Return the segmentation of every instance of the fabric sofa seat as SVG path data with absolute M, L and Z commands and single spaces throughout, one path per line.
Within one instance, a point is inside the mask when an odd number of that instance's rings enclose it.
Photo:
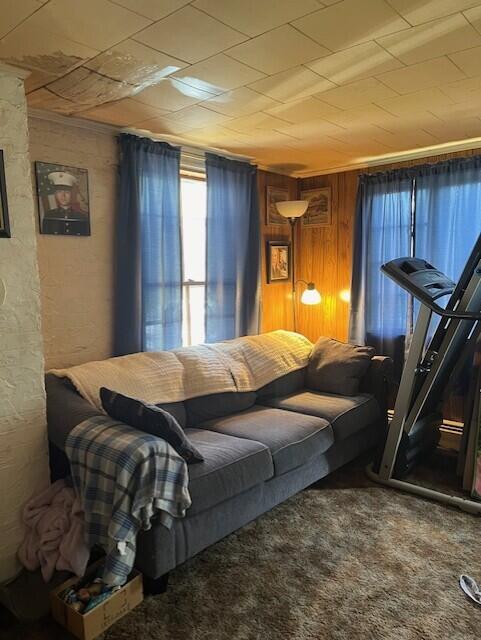
M 314 416 L 273 408 L 256 405 L 245 411 L 205 422 L 200 427 L 221 434 L 259 442 L 268 447 L 271 453 L 274 464 L 275 475 L 279 476 L 302 465 L 312 457 L 323 453 L 330 448 L 334 441 L 333 431 L 327 420 Z
M 373 396 L 368 394 L 359 394 L 355 396 L 342 396 L 306 390 L 281 397 L 258 400 L 260 404 L 275 408 L 322 418 L 328 421 L 332 427 L 336 442 L 344 440 L 369 424 L 374 422 L 380 418 L 379 404 Z
M 191 496 L 192 504 L 188 511 L 189 515 L 201 512 L 245 491 L 256 485 L 264 482 L 272 477 L 274 473 L 272 457 L 267 446 L 259 442 L 212 432 L 205 429 L 187 428 L 185 432 L 187 436 L 204 457 L 204 462 L 189 465 L 189 491 Z

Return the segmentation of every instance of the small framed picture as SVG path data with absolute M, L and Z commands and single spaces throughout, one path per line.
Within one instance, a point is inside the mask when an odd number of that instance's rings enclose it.
M 35 163 L 37 186 L 40 229 L 41 234 L 80 236 L 90 236 L 90 220 L 88 182 L 88 173 L 86 169 L 72 167 L 61 164 L 55 164 L 40 162 Z
M 287 281 L 290 279 L 291 272 L 290 263 L 290 242 L 268 241 L 267 246 L 267 279 L 268 283 Z
M 301 191 L 300 196 L 302 200 L 308 200 L 309 204 L 306 212 L 302 218 L 302 226 L 317 227 L 330 226 L 332 223 L 331 196 L 331 187 L 323 187 L 323 188 Z
M 266 225 L 281 225 L 288 224 L 287 219 L 280 215 L 276 206 L 276 202 L 285 201 L 289 199 L 288 189 L 271 186 L 267 186 L 266 191 Z
M 0 237 L 11 238 L 10 230 L 8 210 L 7 197 L 5 173 L 4 164 L 3 151 L 0 149 Z

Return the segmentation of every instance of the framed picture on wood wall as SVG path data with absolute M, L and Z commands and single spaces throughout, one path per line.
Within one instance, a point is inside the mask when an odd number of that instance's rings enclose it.
M 280 282 L 289 280 L 291 275 L 290 258 L 290 242 L 282 241 L 267 241 L 267 279 L 268 283 Z
M 0 237 L 11 238 L 10 230 L 7 200 L 6 183 L 4 165 L 3 151 L 0 149 Z
M 323 188 L 301 191 L 300 196 L 301 200 L 308 200 L 309 204 L 306 212 L 302 218 L 302 226 L 317 227 L 330 226 L 332 222 L 331 191 L 331 187 L 323 187 Z
M 72 167 L 61 164 L 55 164 L 40 162 L 35 162 L 37 184 L 40 230 L 42 234 L 80 236 L 90 236 L 90 217 L 89 206 L 88 173 L 86 169 Z
M 276 202 L 287 201 L 289 197 L 288 189 L 271 186 L 266 186 L 266 225 L 283 225 L 288 224 L 287 219 L 281 216 L 278 211 L 276 206 Z

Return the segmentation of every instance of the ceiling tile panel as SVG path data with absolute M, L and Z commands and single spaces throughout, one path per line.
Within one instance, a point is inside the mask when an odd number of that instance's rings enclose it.
M 416 25 L 464 10 L 479 4 L 479 0 L 388 0 L 389 4 L 395 9 L 411 24 Z
M 298 100 L 305 97 L 308 97 L 318 92 L 327 90 L 336 86 L 335 84 L 311 71 L 303 66 L 299 66 L 294 68 L 272 75 L 249 85 L 250 88 L 281 102 L 289 102 Z
M 473 104 L 479 104 L 479 97 L 481 94 L 481 75 L 480 77 L 472 78 L 444 85 L 442 88 L 442 93 L 449 97 L 453 103 L 465 102 Z
M 2 0 L 1 7 L 0 38 L 5 36 L 41 6 L 37 0 L 24 0 L 20 2 L 17 0 Z
M 334 137 L 345 132 L 345 129 L 327 121 L 322 119 L 315 119 L 296 124 L 287 124 L 279 129 L 280 132 L 300 140 L 319 139 L 325 136 L 332 136 Z
M 228 116 L 236 117 L 249 114 L 268 109 L 278 103 L 268 97 L 257 93 L 246 87 L 243 87 L 209 99 L 205 102 L 205 106 L 213 110 Z
M 430 61 L 424 62 L 380 75 L 378 78 L 386 85 L 399 93 L 404 94 L 411 93 L 426 88 L 438 86 L 461 79 L 465 77 L 461 70 L 450 60 L 446 57 L 441 57 Z
M 142 91 L 135 96 L 135 100 L 154 107 L 173 111 L 181 109 L 211 97 L 211 94 L 192 87 L 174 79 L 167 78 L 162 80 L 158 83 Z
M 325 117 L 331 114 L 338 113 L 339 110 L 333 106 L 315 98 L 310 97 L 302 100 L 276 106 L 266 110 L 267 113 L 271 115 L 292 123 L 299 123 L 317 118 Z
M 475 27 L 477 31 L 481 33 L 481 6 L 478 1 L 477 6 L 464 12 L 464 15 L 473 26 Z
M 219 94 L 245 85 L 265 77 L 264 74 L 233 59 L 223 54 L 219 54 L 204 61 L 195 64 L 174 74 L 175 76 L 190 85 L 209 92 L 213 94 Z
M 437 106 L 442 106 L 453 103 L 452 99 L 450 98 L 438 88 L 432 88 L 419 91 L 409 94 L 392 98 L 387 100 L 379 101 L 378 104 L 384 109 L 397 116 L 405 116 L 406 114 L 429 110 Z
M 148 18 L 153 21 L 157 21 L 190 3 L 191 0 L 110 0 L 114 3 Z
M 349 128 L 353 126 L 365 124 L 371 124 L 379 126 L 390 131 L 395 131 L 399 123 L 399 118 L 386 111 L 380 107 L 374 104 L 369 105 L 339 112 L 325 117 L 327 120 L 342 127 Z
M 296 66 L 318 58 L 330 52 L 314 42 L 309 38 L 300 33 L 289 25 L 284 25 L 230 49 L 226 53 L 230 56 L 252 67 L 270 75 Z
M 313 71 L 339 85 L 348 83 L 402 67 L 402 63 L 391 55 L 376 43 L 371 41 L 347 49 L 305 64 Z
M 86 67 L 101 74 L 113 79 L 128 82 L 133 85 L 142 86 L 148 86 L 156 83 L 162 78 L 188 65 L 177 59 L 166 55 L 131 39 L 128 39 L 85 63 Z
M 293 22 L 293 25 L 301 31 L 332 51 L 337 51 L 399 31 L 410 26 L 406 21 L 383 0 L 343 0 L 343 1 Z
M 196 128 L 204 126 L 209 126 L 222 124 L 229 121 L 230 118 L 226 116 L 199 105 L 193 105 L 169 115 L 165 117 L 167 121 L 178 122 L 187 125 L 192 128 Z
M 449 124 L 443 123 L 427 127 L 426 131 L 431 134 L 441 142 L 445 142 L 455 140 L 462 140 L 467 138 L 480 137 L 481 135 L 481 120 L 475 117 L 468 118 L 460 119 L 455 122 L 450 122 Z
M 481 44 L 481 35 L 467 21 L 460 13 L 421 25 L 402 32 L 379 39 L 379 43 L 392 54 L 408 65 L 428 60 L 447 54 L 478 46 Z
M 286 125 L 286 121 L 263 112 L 259 112 L 252 114 L 232 119 L 225 125 L 226 129 L 242 133 L 250 133 L 255 130 L 276 130 Z
M 57 95 L 80 105 L 88 106 L 92 106 L 130 96 L 133 92 L 134 88 L 126 83 L 117 81 L 98 74 L 84 67 L 79 67 L 61 78 L 54 81 L 48 85 L 48 89 Z
M 393 90 L 374 78 L 371 78 L 358 81 L 318 94 L 319 99 L 325 102 L 341 109 L 348 109 L 354 107 L 366 105 L 370 103 L 391 98 L 397 95 Z
M 449 57 L 467 76 L 472 77 L 480 75 L 481 71 L 481 47 L 477 47 L 449 55 Z
M 262 0 L 262 3 L 257 0 L 196 0 L 193 5 L 232 27 L 252 37 L 256 36 L 319 9 L 319 4 L 314 0 Z
M 94 49 L 103 50 L 123 40 L 137 31 L 149 25 L 151 21 L 106 0 L 55 0 L 51 0 L 26 21 L 40 33 L 46 34 L 51 33 L 59 34 L 66 38 Z
M 135 35 L 134 39 L 155 49 L 191 63 L 194 63 L 213 55 L 246 40 L 246 36 L 191 6 L 187 6 L 174 13 Z
M 40 88 L 30 93 L 27 97 L 27 103 L 30 108 L 40 109 L 50 111 L 64 115 L 70 115 L 81 109 L 82 107 L 70 101 L 55 95 L 46 88 Z
M 162 111 L 128 98 L 105 104 L 83 111 L 79 115 L 80 117 L 118 126 L 130 126 L 149 119 L 163 115 Z
M 135 128 L 141 131 L 144 131 L 156 134 L 163 134 L 177 136 L 182 136 L 192 129 L 188 124 L 177 121 L 168 120 L 164 117 L 158 117 L 152 118 L 136 123 Z

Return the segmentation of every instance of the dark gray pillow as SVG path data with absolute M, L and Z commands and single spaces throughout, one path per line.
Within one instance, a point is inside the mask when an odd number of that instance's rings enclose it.
M 306 386 L 311 389 L 339 395 L 352 396 L 358 393 L 361 380 L 368 370 L 371 359 L 375 354 L 374 348 L 367 346 L 356 346 L 321 336 L 314 346 L 310 356 L 306 378 Z
M 174 416 L 158 406 L 148 404 L 136 399 L 131 398 L 102 387 L 100 393 L 102 405 L 108 415 L 137 429 L 166 440 L 188 464 L 204 461 L 203 457 L 188 438 Z
M 253 406 L 257 398 L 256 392 L 226 392 L 224 393 L 212 394 L 190 399 L 184 402 L 187 414 L 187 423 L 189 427 L 195 426 L 204 422 L 220 417 L 243 411 Z

